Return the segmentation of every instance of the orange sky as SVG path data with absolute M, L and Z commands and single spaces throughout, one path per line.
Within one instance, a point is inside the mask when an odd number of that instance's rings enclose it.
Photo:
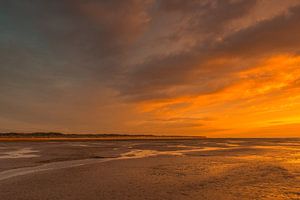
M 161 0 L 91 1 L 71 1 L 63 0 L 58 3 L 48 0 L 43 3 L 31 4 L 13 1 L 5 3 L 0 10 L 5 25 L 0 28 L 0 85 L 0 132 L 15 131 L 57 131 L 69 133 L 116 133 L 139 134 L 181 135 L 205 135 L 209 137 L 300 137 L 300 2 L 295 0 L 264 0 L 260 1 L 236 0 L 175 1 Z

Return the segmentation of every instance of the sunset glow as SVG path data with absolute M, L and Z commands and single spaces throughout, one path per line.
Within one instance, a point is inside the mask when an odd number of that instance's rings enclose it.
M 202 1 L 162 0 L 94 1 L 46 1 L 31 3 L 24 1 L 6 1 L 0 8 L 1 23 L 0 32 L 0 132 L 56 131 L 70 133 L 110 133 L 207 136 L 212 137 L 300 137 L 300 2 L 293 0 L 280 1 L 274 0 L 251 1 L 245 0 L 222 1 L 208 0 Z

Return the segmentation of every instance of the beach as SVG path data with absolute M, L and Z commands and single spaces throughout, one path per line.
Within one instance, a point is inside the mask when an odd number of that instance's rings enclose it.
M 126 199 L 130 200 L 147 199 L 180 199 L 184 200 L 203 199 L 300 199 L 300 139 L 202 139 L 186 140 L 141 140 L 75 141 L 23 142 L 0 142 L 0 199 L 7 200 L 26 200 L 55 199 L 70 200 L 78 199 L 97 200 Z

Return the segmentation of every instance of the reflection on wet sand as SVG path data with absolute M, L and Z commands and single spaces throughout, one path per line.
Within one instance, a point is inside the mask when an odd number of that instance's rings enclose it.
M 64 199 L 76 199 L 73 195 L 81 196 L 74 187 L 83 187 L 89 185 L 87 189 L 94 188 L 101 191 L 101 194 L 108 194 L 100 199 L 145 199 L 141 196 L 139 198 L 133 194 L 153 196 L 149 199 L 261 199 L 300 199 L 300 140 L 294 139 L 207 139 L 203 140 L 149 141 L 144 140 L 138 141 L 75 142 L 23 143 L 0 143 L 0 199 L 19 199 L 11 192 L 10 187 L 17 187 L 21 191 L 27 185 L 33 184 L 37 178 L 49 177 L 54 177 L 58 183 L 64 184 L 66 180 L 70 181 L 67 190 L 52 198 L 64 195 Z M 35 186 L 38 190 L 32 190 L 27 198 L 22 199 L 29 199 L 44 190 L 39 186 Z M 59 173 L 70 174 L 70 178 L 59 179 Z M 119 189 L 114 193 L 110 193 L 112 185 Z M 123 183 L 129 185 L 135 185 L 123 190 Z M 90 196 L 81 199 L 98 199 Z M 48 187 L 55 189 L 56 184 Z M 76 177 L 80 178 L 79 182 L 75 181 Z M 102 177 L 99 179 L 93 179 L 98 176 Z M 175 186 L 169 189 L 170 184 Z M 67 193 L 68 189 L 73 193 Z M 144 192 L 140 193 L 141 187 Z M 44 182 L 50 179 L 45 178 Z M 38 179 L 38 183 L 42 180 Z
M 80 166 L 93 163 L 105 162 L 109 161 L 118 160 L 132 159 L 143 158 L 147 157 L 163 155 L 182 156 L 186 153 L 191 152 L 210 151 L 217 150 L 225 148 L 211 147 L 207 147 L 205 148 L 201 148 L 171 151 L 144 150 L 132 150 L 128 152 L 120 154 L 120 156 L 114 158 L 98 159 L 88 159 L 72 161 L 56 162 L 39 166 L 33 167 L 23 168 L 4 171 L 0 173 L 0 181 L 6 179 L 11 178 L 17 176 L 44 171 Z M 33 150 L 28 149 L 24 149 L 26 148 L 16 151 L 8 152 L 11 153 L 7 156 L 0 157 L 1 158 L 25 158 L 38 157 L 38 155 L 29 154 L 27 153 L 38 152 Z M 77 145 L 82 146 L 83 145 Z
M 20 158 L 31 158 L 40 156 L 34 153 L 36 153 L 39 151 L 33 150 L 30 148 L 22 148 L 17 150 L 11 151 L 9 151 L 5 152 L 5 151 L 0 154 L 0 159 L 15 158 L 13 159 Z

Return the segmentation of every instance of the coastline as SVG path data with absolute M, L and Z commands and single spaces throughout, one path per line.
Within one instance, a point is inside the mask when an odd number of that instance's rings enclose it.
M 206 137 L 200 136 L 117 136 L 115 137 L 0 137 L 0 142 L 7 142 L 28 141 L 32 142 L 37 141 L 35 142 L 43 141 L 93 141 L 104 141 L 125 140 L 189 140 L 202 139 L 206 139 Z

